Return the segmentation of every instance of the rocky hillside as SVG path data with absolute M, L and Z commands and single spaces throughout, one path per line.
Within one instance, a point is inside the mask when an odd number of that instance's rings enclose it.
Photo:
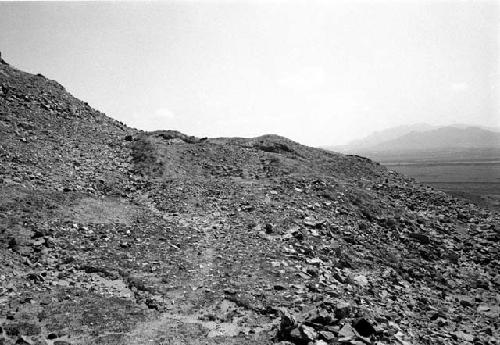
M 68 94 L 61 85 L 42 76 L 22 72 L 2 62 L 0 72 L 0 344 L 317 344 L 499 344 L 500 279 L 499 262 L 500 216 L 417 183 L 366 159 L 310 148 L 271 134 L 256 138 L 196 138 L 173 131 L 140 132 L 111 119 Z

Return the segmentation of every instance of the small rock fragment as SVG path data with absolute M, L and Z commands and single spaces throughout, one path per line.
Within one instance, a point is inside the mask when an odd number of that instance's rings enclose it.
M 346 341 L 352 339 L 356 336 L 353 328 L 350 324 L 345 324 L 340 330 L 338 336 L 340 337 L 342 341 Z
M 341 300 L 335 307 L 335 317 L 340 320 L 348 317 L 350 314 L 352 310 L 351 306 L 349 303 L 342 301 Z
M 377 332 L 373 326 L 372 326 L 370 322 L 363 318 L 359 319 L 352 323 L 354 328 L 361 336 L 365 337 L 369 337 Z

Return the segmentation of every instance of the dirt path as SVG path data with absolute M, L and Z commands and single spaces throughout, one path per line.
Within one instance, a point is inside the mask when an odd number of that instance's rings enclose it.
M 207 305 L 205 294 L 210 293 L 220 277 L 216 262 L 217 256 L 217 242 L 224 231 L 225 217 L 216 214 L 193 217 L 186 223 L 185 218 L 182 225 L 194 229 L 201 235 L 199 242 L 187 250 L 184 255 L 194 264 L 195 270 L 190 272 L 190 280 L 184 283 L 183 288 L 170 291 L 166 297 L 171 299 L 172 305 L 156 319 L 141 323 L 127 335 L 125 343 L 132 345 L 155 344 L 243 344 L 250 340 L 243 338 L 251 332 L 251 327 L 245 326 L 249 311 L 239 309 L 237 305 L 225 299 L 219 300 Z M 153 211 L 157 214 L 161 212 L 157 209 Z M 268 324 L 266 328 L 270 329 L 272 325 Z

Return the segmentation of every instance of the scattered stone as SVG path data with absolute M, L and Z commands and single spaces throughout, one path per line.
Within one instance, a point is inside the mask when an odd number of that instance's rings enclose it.
M 337 303 L 335 307 L 335 317 L 340 320 L 345 318 L 349 317 L 352 311 L 352 307 L 349 303 L 342 301 L 338 303 Z
M 57 340 L 53 342 L 53 345 L 72 345 L 71 343 L 66 341 L 61 340 Z
M 354 330 L 350 324 L 345 324 L 340 330 L 338 334 L 340 341 L 346 341 L 354 339 L 356 336 Z
M 5 332 L 8 336 L 13 337 L 20 335 L 25 336 L 30 336 L 39 335 L 41 332 L 41 327 L 33 323 L 27 322 L 16 322 L 14 323 L 8 323 L 3 325 Z
M 328 343 L 322 340 L 316 340 L 314 343 L 314 345 L 328 345 Z
M 15 343 L 17 345 L 32 345 L 31 343 L 22 338 L 18 338 Z
M 296 328 L 292 329 L 289 335 L 288 339 L 290 339 L 292 343 L 300 345 L 305 344 L 307 344 L 309 341 L 308 337 L 301 331 L 299 327 L 294 327 Z
M 372 326 L 370 322 L 363 318 L 362 318 L 353 322 L 353 326 L 354 328 L 361 336 L 365 337 L 369 337 L 377 332 L 373 326 Z
M 456 331 L 454 334 L 457 339 L 462 341 L 469 342 L 473 342 L 474 340 L 474 336 L 470 334 L 465 333 L 461 331 Z
M 280 308 L 282 309 L 278 309 L 278 313 L 280 318 L 279 330 L 278 328 L 277 336 L 278 340 L 286 340 L 290 339 L 291 335 L 291 331 L 297 328 L 297 322 L 295 317 L 286 309 Z
M 274 287 L 274 290 L 278 291 L 282 291 L 287 290 L 287 287 L 285 285 L 281 284 L 274 284 L 273 289 Z
M 301 332 L 303 333 L 305 337 L 308 341 L 312 341 L 317 338 L 317 334 L 313 328 L 303 325 L 300 328 Z
M 422 244 L 426 245 L 431 243 L 431 242 L 430 238 L 426 235 L 419 233 L 411 233 L 409 236 L 414 239 L 421 243 Z
M 330 342 L 331 342 L 336 339 L 336 335 L 333 333 L 329 331 L 320 331 L 319 333 L 320 335 L 325 341 Z

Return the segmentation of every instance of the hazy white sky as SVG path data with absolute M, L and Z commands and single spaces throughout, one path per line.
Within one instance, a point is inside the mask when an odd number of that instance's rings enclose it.
M 408 123 L 426 122 L 432 124 L 469 123 L 493 126 L 500 126 L 499 67 L 500 25 L 499 1 L 386 1 L 346 2 L 318 1 L 296 2 L 274 1 L 131 2 L 43 3 L 0 3 L 0 46 L 4 59 L 20 69 L 42 74 L 63 84 L 72 94 L 112 117 L 141 129 L 176 129 L 196 136 L 255 136 L 266 133 L 277 133 L 309 145 L 340 144 L 383 128 Z

